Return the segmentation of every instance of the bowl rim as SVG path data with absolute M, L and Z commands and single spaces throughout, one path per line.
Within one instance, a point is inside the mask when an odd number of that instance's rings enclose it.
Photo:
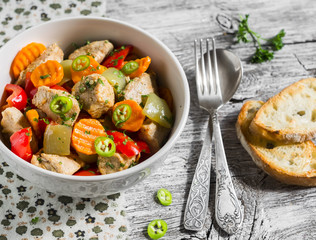
M 159 151 L 141 163 L 133 167 L 117 172 L 105 175 L 91 176 L 83 176 L 67 175 L 53 172 L 36 166 L 22 159 L 9 150 L 1 140 L 0 143 L 0 150 L 14 158 L 22 165 L 35 171 L 43 175 L 47 175 L 61 179 L 79 182 L 81 181 L 88 182 L 111 180 L 134 174 L 135 173 L 145 169 L 154 162 L 157 161 L 167 153 L 174 145 L 184 128 L 189 114 L 190 102 L 190 94 L 188 82 L 184 70 L 176 57 L 170 49 L 160 40 L 153 35 L 144 30 L 139 27 L 123 21 L 104 17 L 77 17 L 72 17 L 60 18 L 36 25 L 20 33 L 8 41 L 0 50 L 0 55 L 6 47 L 12 45 L 19 37 L 28 32 L 40 27 L 60 22 L 82 20 L 95 20 L 108 22 L 118 24 L 140 32 L 144 35 L 150 38 L 162 47 L 172 59 L 176 65 L 183 80 L 185 99 L 184 97 L 183 113 L 178 125 L 173 134 Z

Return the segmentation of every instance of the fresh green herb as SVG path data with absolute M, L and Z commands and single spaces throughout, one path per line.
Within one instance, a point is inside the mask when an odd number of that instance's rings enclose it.
M 96 68 L 98 71 L 100 69 L 100 65 L 99 64 Z
M 26 136 L 30 136 L 30 133 L 28 132 L 25 133 Z
M 250 36 L 256 47 L 256 51 L 254 55 L 253 55 L 251 59 L 251 63 L 260 63 L 268 61 L 271 61 L 274 57 L 274 52 L 280 50 L 284 46 L 282 38 L 286 35 L 283 29 L 275 36 L 269 39 L 262 38 L 259 34 L 250 29 L 248 22 L 249 14 L 247 14 L 243 19 L 242 15 L 241 18 L 238 29 L 237 34 L 237 38 L 238 42 L 242 42 L 247 43 L 252 41 L 247 37 Z M 266 47 L 264 49 L 261 43 L 262 40 L 267 42 Z
M 39 221 L 39 217 L 34 217 L 36 218 L 31 219 L 31 223 L 34 224 L 35 224 Z
M 112 135 L 108 135 L 108 139 L 109 138 L 114 141 L 114 137 Z
M 61 140 L 60 136 L 59 138 L 58 136 L 58 140 Z
M 86 134 L 90 135 L 91 133 L 91 132 L 86 130 L 85 133 Z
M 101 78 L 98 78 L 97 82 L 104 86 L 104 83 Z
M 125 167 L 125 164 L 124 163 L 120 163 L 120 167 Z
M 85 45 L 87 45 L 91 43 L 89 42 L 91 41 L 87 40 Z
M 59 164 L 62 165 L 62 162 L 60 160 Z
M 37 118 L 33 118 L 33 121 L 38 122 L 40 120 Z
M 48 119 L 45 118 L 41 119 L 45 122 L 43 123 L 49 124 L 50 123 Z
M 51 76 L 50 74 L 48 74 L 40 76 L 41 79 L 45 79 Z
M 126 139 L 123 141 L 123 145 L 126 145 L 128 141 L 128 139 Z
M 80 93 L 82 93 L 86 91 L 86 88 L 84 87 L 80 87 L 79 90 Z
M 73 113 L 71 117 L 71 120 L 74 121 L 77 115 L 77 113 Z
M 114 165 L 112 163 L 108 162 L 106 162 L 106 166 L 108 166 L 112 168 L 113 169 L 114 169 Z
M 40 164 L 42 161 L 42 160 L 39 156 L 37 159 Z
M 109 102 L 107 98 L 105 101 L 105 105 L 106 104 Z

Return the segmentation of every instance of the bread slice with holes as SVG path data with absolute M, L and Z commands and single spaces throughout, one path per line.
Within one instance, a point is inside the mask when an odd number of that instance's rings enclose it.
M 241 143 L 257 165 L 268 174 L 273 177 L 282 182 L 293 185 L 310 186 L 316 186 L 316 147 L 312 141 L 307 141 L 302 143 L 284 144 L 278 141 L 273 141 L 266 139 L 260 135 L 253 133 L 248 129 L 256 115 L 264 105 L 264 103 L 260 101 L 248 101 L 243 106 L 239 114 L 236 125 L 237 135 Z
M 309 78 L 307 79 L 303 79 L 291 85 L 283 90 L 278 94 L 268 100 L 259 110 L 250 126 L 250 130 L 256 134 L 260 134 L 269 139 L 274 140 L 282 141 L 286 143 L 299 142 L 303 142 L 307 140 L 310 140 L 316 136 L 316 78 Z

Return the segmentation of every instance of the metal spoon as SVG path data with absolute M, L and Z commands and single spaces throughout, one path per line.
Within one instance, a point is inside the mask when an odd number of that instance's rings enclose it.
M 208 127 L 201 152 L 192 183 L 189 196 L 186 207 L 184 217 L 184 227 L 189 230 L 198 231 L 203 228 L 208 207 L 209 196 L 211 152 L 211 139 L 212 119 L 210 118 Z M 242 223 L 243 217 L 231 180 L 226 160 L 224 161 L 217 161 L 217 167 L 216 171 L 217 179 L 216 192 L 215 211 L 216 219 L 220 227 L 230 234 L 236 231 Z M 220 81 L 223 105 L 230 100 L 236 91 L 240 83 L 243 72 L 242 65 L 239 58 L 230 51 L 222 49 L 216 49 L 217 57 L 218 73 Z M 210 52 L 211 56 L 213 53 L 211 50 Z

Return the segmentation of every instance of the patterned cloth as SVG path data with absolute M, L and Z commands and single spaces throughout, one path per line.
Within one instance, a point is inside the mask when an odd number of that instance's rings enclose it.
M 119 194 L 115 194 L 110 196 L 91 199 L 86 198 L 75 198 L 64 196 L 59 196 L 36 187 L 17 175 L 13 171 L 4 159 L 0 158 L 0 240 L 20 240 L 41 239 L 47 240 L 54 239 L 65 240 L 71 239 L 80 240 L 87 239 L 91 240 L 102 239 L 126 239 L 127 231 L 127 221 L 124 210 L 124 202 L 123 197 Z M 5 43 L 19 33 L 30 27 L 49 20 L 69 16 L 89 15 L 98 16 L 104 16 L 105 12 L 105 1 L 79 0 L 66 1 L 46 0 L 0 0 L 0 46 L 4 45 Z

